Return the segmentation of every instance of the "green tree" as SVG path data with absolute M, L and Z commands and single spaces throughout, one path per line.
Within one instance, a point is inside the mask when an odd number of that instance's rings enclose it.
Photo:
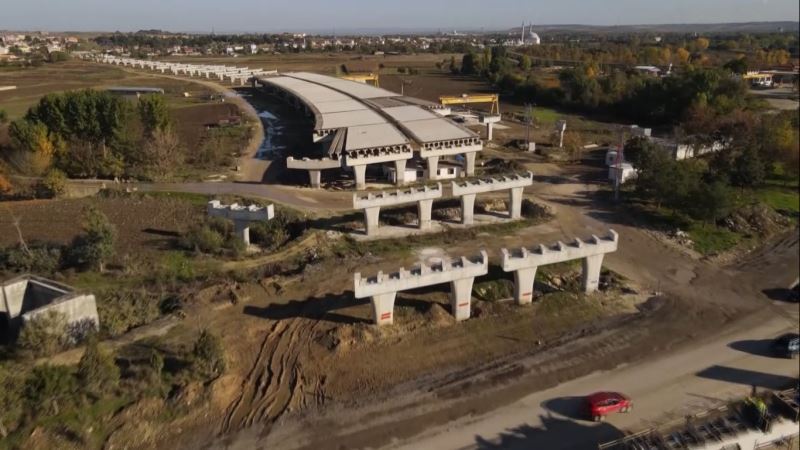
M 707 222 L 714 222 L 728 215 L 732 206 L 732 194 L 729 187 L 722 181 L 717 180 L 709 183 L 702 183 L 690 194 L 691 200 L 689 204 L 689 213 L 693 218 Z
M 731 183 L 740 187 L 747 187 L 751 188 L 762 184 L 766 176 L 766 167 L 762 158 L 754 146 L 748 146 L 740 151 L 734 162 L 730 176 Z
M 72 262 L 76 265 L 100 270 L 102 272 L 108 259 L 113 256 L 117 233 L 114 225 L 110 223 L 106 215 L 93 206 L 90 206 L 84 210 L 83 234 L 76 237 L 71 246 L 70 250 Z
M 476 54 L 473 52 L 467 52 L 462 58 L 461 69 L 461 73 L 469 75 L 476 74 L 480 71 L 478 65 L 476 58 Z
M 62 196 L 66 193 L 67 187 L 67 176 L 61 171 L 55 168 L 48 171 L 44 178 L 37 184 L 37 197 L 44 198 L 57 198 Z
M 226 366 L 223 347 L 220 338 L 205 328 L 201 332 L 194 346 L 192 353 L 193 360 L 192 362 L 196 373 L 205 378 L 215 378 L 221 375 L 226 370 Z
M 723 69 L 724 68 L 735 74 L 741 75 L 746 73 L 748 69 L 747 61 L 743 58 L 736 58 L 729 61 L 723 65 Z
M 530 70 L 532 66 L 532 62 L 530 57 L 527 55 L 523 55 L 520 59 L 519 63 L 519 67 L 521 70 L 526 72 Z
M 88 340 L 85 351 L 78 364 L 77 375 L 83 389 L 90 394 L 98 396 L 116 387 L 119 381 L 120 376 L 120 372 L 114 361 L 113 355 L 100 349 L 97 338 L 93 337 Z
M 171 119 L 169 109 L 163 95 L 157 94 L 150 94 L 139 97 L 138 108 L 138 112 L 146 134 L 152 136 L 157 132 L 166 132 L 171 126 Z

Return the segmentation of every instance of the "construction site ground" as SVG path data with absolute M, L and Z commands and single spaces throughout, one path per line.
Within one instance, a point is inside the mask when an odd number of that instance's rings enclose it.
M 775 238 L 765 249 L 724 268 L 677 249 L 633 224 L 623 210 L 595 195 L 603 170 L 583 165 L 559 166 L 538 162 L 524 154 L 522 163 L 539 175 L 527 194 L 552 208 L 556 218 L 545 223 L 509 231 L 506 235 L 479 233 L 464 242 L 450 236 L 439 245 L 385 247 L 375 255 L 337 254 L 337 237 L 324 233 L 308 246 L 326 256 L 305 266 L 300 273 L 236 283 L 238 303 L 205 301 L 201 295 L 188 317 L 164 336 L 164 342 L 182 343 L 206 326 L 223 336 L 229 359 L 230 371 L 212 384 L 209 405 L 181 422 L 181 433 L 158 432 L 159 447 L 194 448 L 198 446 L 241 448 L 356 448 L 385 446 L 456 419 L 482 415 L 523 396 L 591 373 L 637 363 L 660 353 L 675 352 L 734 328 L 777 318 L 797 318 L 795 311 L 774 305 L 761 290 L 788 286 L 798 271 L 796 229 Z M 501 246 L 528 245 L 604 232 L 611 226 L 621 234 L 620 250 L 606 258 L 606 267 L 623 276 L 635 294 L 599 293 L 587 297 L 566 292 L 550 294 L 527 308 L 510 303 L 474 301 L 473 319 L 456 325 L 448 312 L 446 285 L 398 295 L 395 326 L 379 329 L 369 323 L 371 311 L 368 301 L 352 298 L 353 272 L 375 273 L 446 255 L 469 255 L 485 248 L 496 265 Z

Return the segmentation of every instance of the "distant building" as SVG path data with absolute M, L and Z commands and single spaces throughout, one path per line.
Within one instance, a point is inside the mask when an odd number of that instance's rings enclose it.
M 638 72 L 641 73 L 654 76 L 659 76 L 662 70 L 657 67 L 653 66 L 647 66 L 641 65 L 643 66 L 635 66 L 633 69 Z

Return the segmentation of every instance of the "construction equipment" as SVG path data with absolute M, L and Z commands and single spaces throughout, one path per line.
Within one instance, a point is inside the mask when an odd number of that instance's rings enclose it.
M 379 87 L 379 74 L 373 73 L 352 73 L 354 74 L 341 75 L 340 78 L 352 81 L 361 82 L 361 83 L 370 84 L 376 87 Z
M 440 96 L 439 100 L 442 105 L 448 105 L 459 104 L 459 105 L 475 103 L 492 103 L 490 114 L 500 114 L 499 105 L 499 94 L 463 94 L 460 96 Z

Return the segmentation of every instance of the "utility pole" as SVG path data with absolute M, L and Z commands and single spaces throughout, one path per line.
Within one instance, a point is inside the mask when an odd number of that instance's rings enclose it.
M 622 177 L 624 172 L 623 169 L 622 164 L 624 161 L 623 148 L 624 150 L 624 127 L 620 124 L 619 131 L 619 143 L 616 154 L 615 161 L 614 193 L 614 198 L 615 202 L 619 202 L 619 191 Z

